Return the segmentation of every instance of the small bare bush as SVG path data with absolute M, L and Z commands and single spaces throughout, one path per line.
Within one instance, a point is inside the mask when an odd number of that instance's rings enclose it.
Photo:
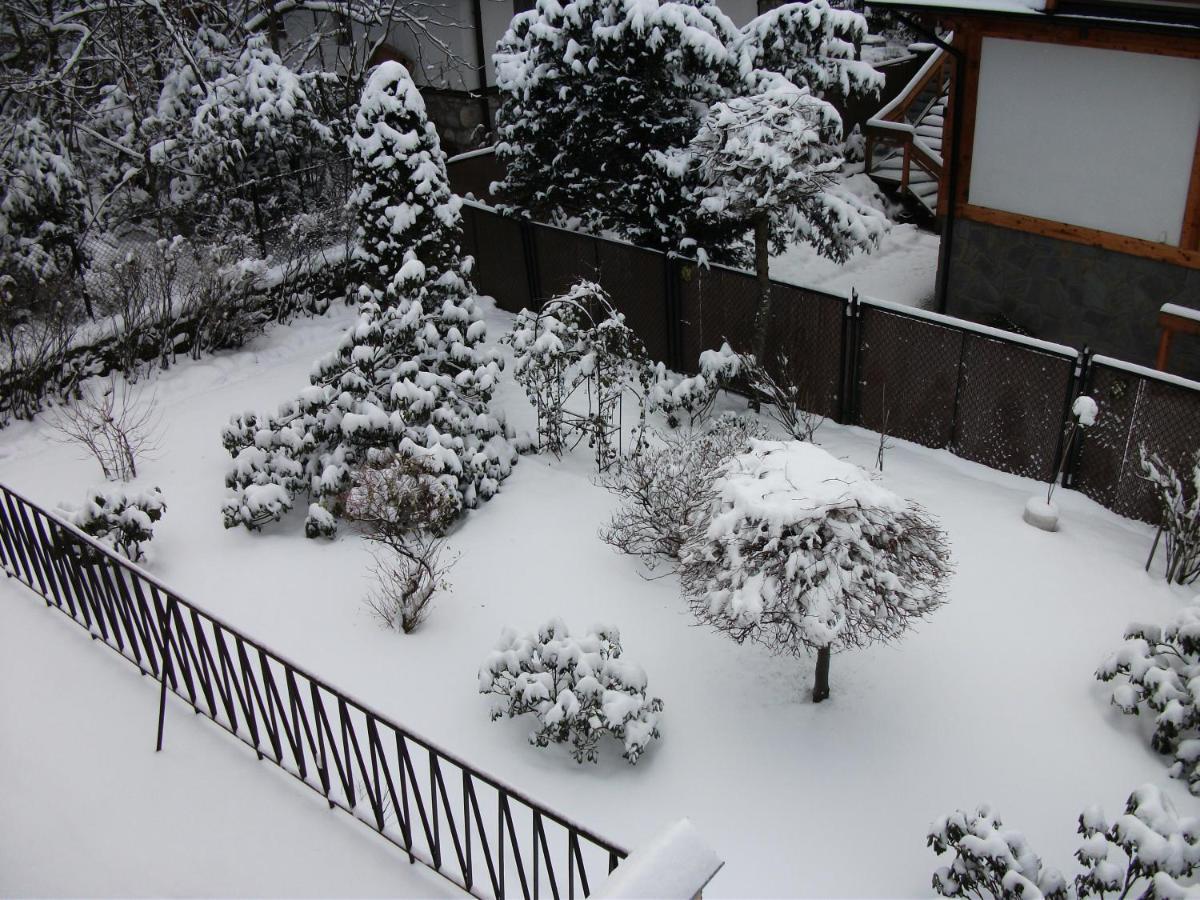
M 731 414 L 716 419 L 706 430 L 661 435 L 639 455 L 625 459 L 618 470 L 604 481 L 604 486 L 621 499 L 622 505 L 609 524 L 601 529 L 600 537 L 619 551 L 639 557 L 649 568 L 662 561 L 677 561 L 683 547 L 698 529 L 702 529 L 714 499 L 712 485 L 720 467 L 730 458 L 749 450 L 751 440 L 766 438 L 766 429 L 758 422 Z
M 447 544 L 442 536 L 461 511 L 461 493 L 439 478 L 421 461 L 408 457 L 386 455 L 354 472 L 354 486 L 341 498 L 345 517 L 358 523 L 373 546 L 375 589 L 367 598 L 368 607 L 387 625 L 410 634 L 427 618 L 435 593 L 450 587 L 446 576 L 458 557 L 447 557 Z
M 160 421 L 153 395 L 145 396 L 139 389 L 114 375 L 100 385 L 86 384 L 77 397 L 58 409 L 51 423 L 61 442 L 82 446 L 100 465 L 105 478 L 110 481 L 128 481 L 137 476 L 137 463 L 151 454 L 158 446 Z
M 450 588 L 446 575 L 458 557 L 446 558 L 447 547 L 443 538 L 419 530 L 401 539 L 393 537 L 376 537 L 374 550 L 376 588 L 367 598 L 368 607 L 386 624 L 407 634 L 417 629 L 427 619 L 435 592 Z
M 1190 584 L 1200 578 L 1200 450 L 1195 453 L 1190 477 L 1191 485 L 1187 487 L 1174 468 L 1157 454 L 1148 452 L 1144 444 L 1140 449 L 1143 476 L 1153 489 L 1160 511 L 1160 528 L 1165 537 L 1167 581 L 1179 584 Z
M 780 425 L 787 434 L 795 440 L 811 442 L 816 432 L 824 422 L 824 418 L 807 410 L 811 405 L 810 398 L 801 396 L 800 388 L 784 374 L 777 378 L 752 356 L 743 355 L 741 370 L 753 397 L 762 404 L 764 413 Z M 787 373 L 789 369 L 787 356 L 780 356 L 777 368 L 780 373 Z

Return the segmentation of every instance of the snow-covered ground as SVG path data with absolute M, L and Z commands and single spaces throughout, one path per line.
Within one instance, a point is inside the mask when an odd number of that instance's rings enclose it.
M 162 754 L 154 753 L 158 686 L 112 652 L 105 651 L 67 618 L 50 611 L 19 583 L 0 581 L 0 781 L 0 895 L 96 897 L 233 896 L 296 897 L 362 896 L 439 897 L 462 896 L 453 886 L 420 864 L 412 865 L 393 846 L 327 804 L 270 764 L 260 763 L 247 748 L 179 703 L 170 706 Z
M 770 273 L 775 280 L 846 296 L 855 288 L 860 295 L 923 308 L 931 308 L 934 297 L 940 236 L 910 223 L 896 223 L 882 239 L 878 248 L 870 253 L 855 253 L 845 264 L 840 265 L 819 255 L 809 244 L 798 243 L 770 260 Z M 860 171 L 862 165 L 848 166 L 843 182 L 844 187 L 881 210 L 888 211 L 888 203 L 872 180 Z
M 947 528 L 957 569 L 946 606 L 900 644 L 834 656 L 831 701 L 816 706 L 807 700 L 813 662 L 777 657 L 694 626 L 673 577 L 650 580 L 595 536 L 615 502 L 597 485 L 585 450 L 567 458 L 524 457 L 497 497 L 469 515 L 450 543 L 462 555 L 426 626 L 410 637 L 381 629 L 366 609 L 369 556 L 348 527 L 332 543 L 302 537 L 302 512 L 263 534 L 223 530 L 219 512 L 228 457 L 218 439 L 230 412 L 273 406 L 303 385 L 313 359 L 331 346 L 354 315 L 338 306 L 331 314 L 276 330 L 241 351 L 181 365 L 154 379 L 165 427 L 160 452 L 143 467 L 143 483 L 162 487 L 169 505 L 150 550 L 149 567 L 182 593 L 395 719 L 630 849 L 684 815 L 728 861 L 705 896 L 928 896 L 935 859 L 923 842 L 930 821 L 954 808 L 989 801 L 1051 862 L 1073 873 L 1076 816 L 1091 802 L 1115 813 L 1133 787 L 1150 780 L 1165 786 L 1183 813 L 1197 805 L 1137 734 L 1137 722 L 1115 713 L 1092 673 L 1132 619 L 1162 621 L 1189 597 L 1141 569 L 1153 532 L 1069 491 L 1059 491 L 1062 531 L 1046 534 L 1021 522 L 1022 507 L 1037 484 L 900 441 L 886 456 L 885 486 L 923 503 Z M 505 625 L 528 631 L 553 615 L 581 630 L 600 620 L 621 627 L 626 657 L 647 669 L 651 693 L 664 699 L 663 738 L 632 768 L 608 744 L 598 765 L 576 766 L 564 748 L 531 748 L 523 721 L 489 722 L 487 700 L 477 694 L 477 668 Z M 110 657 L 29 593 L 7 587 L 0 602 L 29 610 L 0 619 L 5 655 L 28 646 L 2 680 L 36 686 L 36 702 L 11 689 L 0 691 L 0 705 L 6 754 L 44 755 L 65 768 L 112 736 L 83 718 L 71 738 L 86 669 L 35 669 L 40 645 L 67 647 L 69 659 Z M 152 759 L 154 700 L 150 682 L 130 674 L 94 682 L 121 708 L 133 737 L 111 746 L 116 781 L 187 778 L 182 769 L 259 767 L 263 803 L 294 810 L 287 828 L 306 829 L 306 815 L 331 827 L 319 799 L 286 782 L 218 732 L 175 711 L 167 722 L 168 755 Z M 43 770 L 38 789 L 5 790 L 0 893 L 19 893 L 46 866 L 50 851 L 12 851 L 10 831 L 22 832 L 19 848 L 62 842 L 65 800 L 82 789 L 72 777 Z M 100 473 L 36 421 L 0 431 L 0 478 L 46 505 L 78 500 Z M 99 855 L 123 828 L 155 858 L 149 808 L 116 790 L 77 814 L 72 842 L 93 841 Z M 253 893 L 271 877 L 234 884 L 200 852 L 174 862 L 176 879 L 206 893 Z M 816 437 L 833 454 L 867 466 L 875 460 L 877 435 L 827 423 Z M 496 397 L 520 429 L 533 420 L 521 389 L 507 379 Z M 124 892 L 120 882 L 63 881 L 55 892 Z M 180 802 L 159 811 L 173 822 L 197 814 Z M 492 310 L 488 322 L 495 338 L 512 318 Z M 331 877 L 314 891 L 353 892 Z M 349 822 L 369 853 L 376 838 Z M 299 875 L 280 884 L 283 893 L 302 891 Z M 7 757 L 0 764 L 9 782 L 19 777 Z M 274 840 L 262 823 L 256 841 Z M 165 879 L 156 890 L 178 893 Z

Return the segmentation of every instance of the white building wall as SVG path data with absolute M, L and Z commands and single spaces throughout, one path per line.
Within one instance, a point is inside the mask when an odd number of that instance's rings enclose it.
M 1179 242 L 1200 117 L 1200 60 L 985 37 L 983 42 L 969 191 L 971 204 L 1169 244 Z

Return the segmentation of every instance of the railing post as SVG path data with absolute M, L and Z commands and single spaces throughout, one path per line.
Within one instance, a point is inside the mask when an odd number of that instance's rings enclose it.
M 168 594 L 166 609 L 161 622 L 161 637 L 162 657 L 160 669 L 161 684 L 157 731 L 156 752 L 162 751 L 165 719 L 165 710 L 169 680 L 173 673 L 173 666 L 171 660 L 171 624 L 175 610 L 176 600 L 174 594 Z
M 1061 479 L 1061 483 L 1064 488 L 1073 487 L 1076 478 L 1082 445 L 1086 442 L 1087 428 L 1081 428 L 1074 442 L 1067 450 L 1068 455 L 1064 463 Z M 1092 364 L 1092 353 L 1086 344 L 1079 356 L 1073 384 L 1073 395 L 1078 396 L 1087 393 Z M 1068 403 L 1072 402 L 1074 398 L 1070 397 Z

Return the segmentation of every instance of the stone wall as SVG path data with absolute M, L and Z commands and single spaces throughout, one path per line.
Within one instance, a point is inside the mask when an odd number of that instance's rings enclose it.
M 1169 302 L 1200 309 L 1200 271 L 1161 262 L 957 218 L 954 227 L 946 301 L 946 313 L 989 325 L 1014 325 L 1036 337 L 1082 348 L 1085 343 L 1095 352 L 1153 367 L 1159 339 L 1157 321 L 1160 305 Z M 1173 342 L 1169 371 L 1200 380 L 1200 339 L 1181 335 Z

